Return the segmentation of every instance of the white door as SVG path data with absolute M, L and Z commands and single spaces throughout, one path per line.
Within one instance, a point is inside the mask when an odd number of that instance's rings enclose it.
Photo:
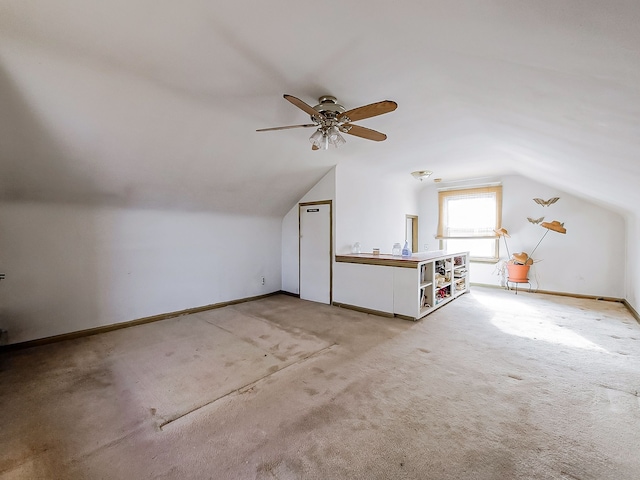
M 331 203 L 324 204 L 300 205 L 300 298 L 306 300 L 329 304 L 331 303 Z

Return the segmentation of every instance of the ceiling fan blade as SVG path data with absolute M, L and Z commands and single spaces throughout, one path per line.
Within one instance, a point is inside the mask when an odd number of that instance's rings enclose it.
M 397 108 L 397 103 L 389 100 L 383 101 L 364 106 L 359 107 L 346 111 L 338 116 L 339 121 L 345 117 L 347 117 L 349 122 L 357 121 L 391 112 Z
M 299 125 L 285 126 L 278 127 L 259 129 L 255 130 L 258 132 L 266 131 L 279 130 L 298 128 L 317 127 L 317 125 L 315 124 L 303 124 Z
M 324 120 L 324 115 L 323 115 L 301 100 L 296 97 L 286 94 L 284 94 L 283 97 L 297 107 L 309 114 L 310 116 L 319 118 Z
M 348 129 L 345 133 L 367 139 L 377 141 L 382 141 L 386 140 L 387 136 L 380 132 L 370 129 L 356 125 L 350 124 L 346 124 L 342 126 Z

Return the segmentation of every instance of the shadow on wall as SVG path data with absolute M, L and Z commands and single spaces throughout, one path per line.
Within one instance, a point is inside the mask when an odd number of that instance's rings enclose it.
M 93 186 L 90 174 L 71 167 L 72 152 L 51 133 L 56 121 L 38 113 L 40 106 L 30 103 L 28 95 L 10 76 L 6 70 L 0 67 L 0 107 L 3 113 L 0 117 L 0 203 L 0 272 L 6 273 L 6 278 L 0 285 L 0 327 L 8 331 L 8 343 L 14 343 L 72 330 L 64 326 L 73 317 L 97 318 L 97 268 L 92 256 L 92 249 L 96 242 L 95 229 L 90 214 L 78 216 L 78 212 L 87 211 L 65 204 L 73 198 L 78 198 Z

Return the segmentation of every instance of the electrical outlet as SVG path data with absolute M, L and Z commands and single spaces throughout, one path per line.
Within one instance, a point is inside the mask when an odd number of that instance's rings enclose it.
M 264 285 L 265 285 L 265 278 L 263 275 L 261 278 L 261 284 Z

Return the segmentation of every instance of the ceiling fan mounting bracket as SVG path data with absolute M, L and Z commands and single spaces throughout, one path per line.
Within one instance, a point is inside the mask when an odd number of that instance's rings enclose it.
M 320 96 L 318 100 L 319 104 L 326 103 L 336 103 L 337 105 L 337 98 L 333 96 L 329 95 Z

